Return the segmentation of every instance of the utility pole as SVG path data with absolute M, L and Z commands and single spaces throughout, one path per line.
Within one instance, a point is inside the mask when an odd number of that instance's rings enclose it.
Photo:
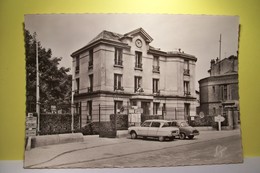
M 75 76 L 74 69 L 72 66 L 72 90 L 71 94 L 72 92 L 71 96 L 72 94 L 71 101 L 71 114 L 72 118 L 71 125 L 71 130 L 73 134 L 74 131 L 74 91 L 75 93 L 74 86 L 75 88 L 74 79 L 75 78 L 74 74 Z
M 38 134 L 39 136 L 40 128 L 40 96 L 39 89 L 40 91 L 39 86 L 39 67 L 38 52 L 38 42 L 35 34 L 36 48 L 36 108 L 37 116 L 38 124 L 37 128 Z
M 220 34 L 219 47 L 219 60 L 221 60 L 221 43 L 222 39 L 221 41 L 222 37 L 221 39 L 221 34 Z

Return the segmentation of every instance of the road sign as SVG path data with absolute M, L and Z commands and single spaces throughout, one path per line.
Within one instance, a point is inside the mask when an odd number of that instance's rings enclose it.
M 26 137 L 35 136 L 36 136 L 36 129 L 31 129 L 33 130 L 26 130 Z
M 222 116 L 220 115 L 216 116 L 215 116 L 214 120 L 216 121 L 214 122 L 222 122 L 226 119 Z
M 222 123 L 225 119 L 223 116 L 219 115 L 217 116 L 215 116 L 214 120 L 215 118 L 215 122 L 218 122 L 218 128 L 220 132 L 221 130 L 221 121 Z

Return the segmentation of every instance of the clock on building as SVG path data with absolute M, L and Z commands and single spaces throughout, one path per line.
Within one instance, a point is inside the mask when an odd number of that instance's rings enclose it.
M 136 46 L 139 48 L 143 47 L 142 46 L 142 41 L 139 39 L 138 38 L 135 42 Z

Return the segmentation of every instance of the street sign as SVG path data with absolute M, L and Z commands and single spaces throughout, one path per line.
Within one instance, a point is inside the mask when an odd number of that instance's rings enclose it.
M 220 132 L 221 130 L 221 122 L 222 122 L 226 119 L 222 116 L 220 115 L 216 116 L 215 116 L 214 120 L 216 121 L 214 122 L 218 122 L 218 128 Z
M 136 111 L 133 109 L 129 109 L 129 113 L 132 114 Z
M 31 129 L 33 130 L 26 130 L 26 137 L 36 136 L 36 129 Z
M 214 120 L 216 121 L 214 122 L 222 122 L 226 119 L 222 116 L 220 115 L 216 116 L 215 116 Z

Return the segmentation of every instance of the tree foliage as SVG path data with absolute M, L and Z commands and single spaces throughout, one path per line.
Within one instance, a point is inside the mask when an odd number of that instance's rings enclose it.
M 59 63 L 62 58 L 52 57 L 52 53 L 51 49 L 47 49 L 41 46 L 40 42 L 37 41 L 38 46 L 38 50 L 39 70 L 40 96 L 41 112 L 51 112 L 51 105 L 55 105 L 59 109 L 63 109 L 63 111 L 68 111 L 70 107 L 71 95 L 71 88 L 72 76 L 68 74 L 71 68 L 59 67 Z M 26 65 L 26 97 L 27 101 L 26 104 L 26 108 L 27 112 L 36 112 L 36 38 L 35 32 L 33 35 L 27 30 L 25 30 L 25 43 Z

